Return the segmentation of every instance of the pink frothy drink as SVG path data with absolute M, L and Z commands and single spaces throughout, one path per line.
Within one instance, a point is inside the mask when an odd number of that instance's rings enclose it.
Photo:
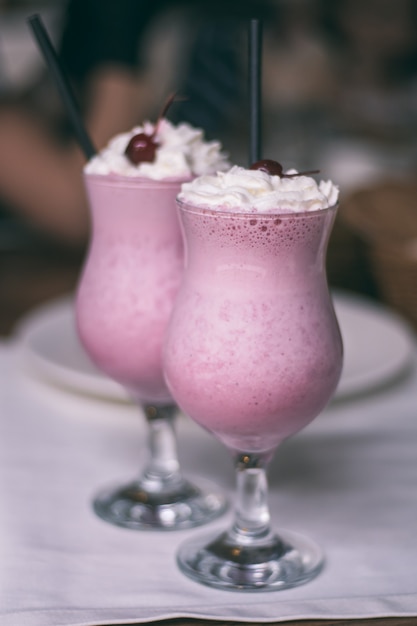
M 188 269 L 176 305 L 166 350 L 166 377 L 176 399 L 183 410 L 203 426 L 212 431 L 231 449 L 248 452 L 273 450 L 285 438 L 302 428 L 317 415 L 329 400 L 339 380 L 342 362 L 342 352 L 339 331 L 329 294 L 323 265 L 327 241 L 335 214 L 335 208 L 294 214 L 282 213 L 278 207 L 273 215 L 236 214 L 197 208 L 180 202 L 181 216 L 187 241 Z
M 301 429 L 321 411 L 333 393 L 340 377 L 342 354 L 339 331 L 328 292 L 323 265 L 326 245 L 336 208 L 297 214 L 281 213 L 278 206 L 275 215 L 234 214 L 200 209 L 181 203 L 180 210 L 188 245 L 188 268 L 176 306 L 166 350 L 166 374 L 169 385 L 183 410 L 234 450 L 251 452 L 272 450 L 285 438 Z
M 81 279 L 77 297 L 77 320 L 80 337 L 94 363 L 110 377 L 120 383 L 136 398 L 142 402 L 164 404 L 171 400 L 163 378 L 161 360 L 162 340 L 180 280 L 183 264 L 183 244 L 177 217 L 174 208 L 181 181 L 157 181 L 119 176 L 103 176 L 86 174 L 85 179 L 92 215 L 92 235 L 88 258 Z
M 185 124 L 174 126 L 163 118 L 155 125 L 149 123 L 115 137 L 103 151 L 89 163 L 84 173 L 92 219 L 92 231 L 89 251 L 78 289 L 76 307 L 78 329 L 81 340 L 94 363 L 103 371 L 126 388 L 134 398 L 143 403 L 165 404 L 171 399 L 162 376 L 162 340 L 182 273 L 183 261 L 183 244 L 174 202 L 183 182 L 190 180 L 199 172 L 211 172 L 227 167 L 227 161 L 217 142 L 205 142 L 202 132 Z M 137 138 L 145 137 L 154 147 L 153 161 L 131 162 L 129 149 Z
M 164 365 L 167 384 L 178 405 L 196 421 L 222 441 L 233 454 L 237 473 L 236 515 L 233 526 L 221 535 L 193 539 L 180 546 L 177 558 L 181 570 L 194 580 L 222 589 L 255 590 L 281 589 L 306 582 L 319 572 L 323 562 L 320 549 L 307 539 L 286 531 L 276 534 L 270 529 L 267 501 L 266 467 L 279 443 L 305 426 L 320 413 L 336 388 L 342 368 L 342 342 L 328 289 L 325 268 L 326 247 L 336 212 L 337 190 L 330 182 L 317 184 L 313 179 L 293 173 L 271 175 L 267 172 L 234 167 L 229 172 L 200 178 L 183 185 L 178 204 L 186 243 L 186 267 L 165 340 Z
M 87 352 L 97 367 L 122 385 L 143 410 L 147 418 L 148 430 L 148 459 L 139 478 L 119 487 L 107 488 L 94 499 L 94 509 L 101 518 L 113 524 L 133 529 L 173 529 L 188 528 L 213 519 L 224 510 L 225 500 L 210 489 L 202 489 L 182 476 L 176 451 L 174 420 L 177 409 L 165 384 L 162 369 L 163 339 L 183 271 L 183 243 L 175 203 L 182 182 L 190 180 L 200 171 L 211 172 L 228 165 L 218 142 L 205 142 L 201 131 L 185 124 L 174 126 L 164 119 L 155 125 L 149 124 L 118 136 L 86 166 L 84 173 L 92 219 L 90 246 L 77 291 L 76 317 L 79 336 Z M 146 146 L 146 161 L 141 161 L 143 141 Z

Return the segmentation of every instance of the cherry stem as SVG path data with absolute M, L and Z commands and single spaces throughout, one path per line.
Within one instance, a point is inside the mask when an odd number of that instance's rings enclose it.
M 172 92 L 168 97 L 160 112 L 155 125 L 154 130 L 151 136 L 153 138 L 156 136 L 159 130 L 160 123 L 175 100 L 176 101 L 183 100 L 183 98 L 177 97 L 177 92 Z

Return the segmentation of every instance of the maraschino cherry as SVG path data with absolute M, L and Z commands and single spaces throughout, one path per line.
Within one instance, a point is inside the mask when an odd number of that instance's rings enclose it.
M 250 167 L 251 170 L 259 170 L 271 175 L 282 176 L 283 172 L 283 168 L 281 164 L 276 161 L 269 159 L 262 159 L 252 164 Z
M 315 174 L 319 173 L 319 170 L 314 170 L 304 171 L 296 173 L 290 174 L 283 174 L 283 166 L 278 162 L 274 160 L 268 159 L 262 159 L 252 164 L 250 167 L 251 170 L 259 170 L 264 172 L 270 175 L 277 176 L 283 178 L 287 178 L 305 175 Z
M 154 162 L 158 144 L 154 139 L 154 133 L 151 135 L 142 132 L 133 136 L 126 147 L 125 154 L 132 163 L 136 165 L 142 162 Z
M 156 151 L 159 145 L 155 139 L 158 132 L 161 121 L 169 108 L 176 98 L 176 94 L 172 93 L 168 98 L 158 118 L 151 135 L 149 135 L 144 132 L 138 133 L 131 138 L 125 150 L 125 154 L 132 163 L 136 165 L 143 162 L 154 162 L 156 154 Z

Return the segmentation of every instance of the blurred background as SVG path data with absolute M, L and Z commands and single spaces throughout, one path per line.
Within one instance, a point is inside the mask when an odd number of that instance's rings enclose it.
M 205 129 L 208 138 L 219 138 L 235 164 L 248 165 L 247 56 L 247 23 L 249 16 L 258 15 L 264 23 L 263 54 L 263 157 L 278 160 L 285 168 L 320 169 L 320 178 L 333 180 L 341 188 L 341 206 L 329 248 L 328 269 L 331 286 L 355 291 L 389 304 L 417 326 L 417 2 L 410 0 L 247 0 L 202 1 L 90 0 L 0 0 L 0 334 L 8 334 L 17 318 L 34 305 L 74 289 L 88 242 L 89 222 L 81 175 L 84 157 L 76 145 L 62 104 L 25 20 L 33 13 L 40 13 L 74 85 L 86 123 L 98 149 L 115 133 L 125 131 L 147 119 L 155 120 L 168 93 L 177 91 L 188 99 L 173 106 L 169 115 L 173 121 L 186 120 Z

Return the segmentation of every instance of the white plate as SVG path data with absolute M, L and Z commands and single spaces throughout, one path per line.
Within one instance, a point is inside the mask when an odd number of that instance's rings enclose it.
M 364 392 L 379 386 L 393 379 L 402 373 L 412 362 L 414 337 L 406 324 L 397 316 L 363 298 L 349 294 L 336 292 L 333 297 L 344 343 L 344 368 L 335 398 L 342 398 Z M 101 374 L 90 361 L 79 341 L 76 333 L 71 298 L 65 298 L 48 304 L 30 313 L 18 326 L 17 335 L 20 345 L 20 355 L 25 365 L 51 383 L 64 387 L 74 392 L 97 396 L 114 401 L 126 401 L 127 397 L 121 386 Z
M 397 378 L 409 368 L 413 360 L 416 337 L 413 332 L 402 318 L 382 306 L 362 297 L 344 292 L 333 292 L 333 298 L 334 304 L 343 340 L 344 350 L 344 362 L 342 374 L 335 396 L 337 398 L 358 394 L 371 390 Z
M 20 355 L 21 361 L 28 370 L 57 385 L 79 393 L 95 396 L 114 401 L 127 401 L 127 395 L 122 387 L 101 373 L 90 360 L 79 341 L 76 329 L 73 305 L 73 299 L 69 297 L 64 297 L 41 306 L 25 316 L 17 328 L 16 333 L 20 346 Z

